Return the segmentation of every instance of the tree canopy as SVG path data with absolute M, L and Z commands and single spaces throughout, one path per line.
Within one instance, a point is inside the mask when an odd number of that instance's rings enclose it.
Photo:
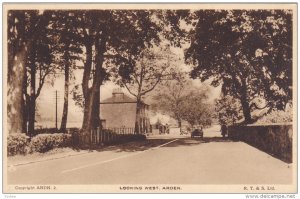
M 257 97 L 262 97 L 268 101 L 269 108 L 284 109 L 285 106 L 292 98 L 292 14 L 290 10 L 200 10 L 194 12 L 192 19 L 196 21 L 195 28 L 191 30 L 191 45 L 187 50 L 185 54 L 187 63 L 191 64 L 195 67 L 190 75 L 194 78 L 199 78 L 203 81 L 213 78 L 212 85 L 217 87 L 221 84 L 223 94 L 233 96 L 241 101 L 244 117 L 247 123 L 252 122 L 251 113 L 251 109 L 257 107 L 252 101 Z
M 186 78 L 183 72 L 180 77 L 175 80 L 169 81 L 164 83 L 164 85 L 160 86 L 160 91 L 153 96 L 154 102 L 151 108 L 156 111 L 160 111 L 168 114 L 172 117 L 177 120 L 178 126 L 181 127 L 182 121 L 187 121 L 191 126 L 198 125 L 210 125 L 212 121 L 212 112 L 213 110 L 207 101 L 209 92 L 207 87 L 203 86 L 199 87 L 194 86 L 192 82 Z

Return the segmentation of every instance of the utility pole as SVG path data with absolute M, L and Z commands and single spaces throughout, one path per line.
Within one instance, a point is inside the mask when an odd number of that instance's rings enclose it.
M 56 109 L 55 115 L 56 113 L 56 118 L 55 123 L 56 131 L 58 129 L 57 122 L 57 96 L 58 98 L 57 94 L 57 90 L 55 91 L 56 95 L 56 99 L 55 97 L 56 101 L 56 108 L 55 111 Z

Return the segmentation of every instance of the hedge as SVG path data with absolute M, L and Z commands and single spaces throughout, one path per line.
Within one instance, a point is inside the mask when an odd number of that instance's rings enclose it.
M 43 153 L 55 148 L 63 147 L 67 147 L 71 145 L 72 143 L 72 135 L 68 134 L 56 133 L 52 134 L 41 134 L 37 135 L 30 139 L 29 137 L 24 134 L 9 134 L 7 140 L 7 148 L 8 156 L 10 156 L 18 154 L 22 154 L 24 155 L 28 153 L 40 152 Z
M 31 153 L 34 152 L 39 152 L 43 153 L 55 148 L 64 147 L 70 146 L 72 137 L 70 134 L 67 134 L 56 133 L 52 134 L 40 134 L 32 138 L 29 146 L 30 150 L 29 152 Z
M 27 152 L 27 147 L 29 144 L 29 137 L 24 134 L 18 133 L 11 133 L 13 134 L 9 134 L 7 140 L 7 152 L 9 156 L 19 154 L 26 154 Z

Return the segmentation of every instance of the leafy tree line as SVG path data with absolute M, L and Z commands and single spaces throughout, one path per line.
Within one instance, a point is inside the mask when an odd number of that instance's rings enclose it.
M 52 53 L 54 46 L 51 45 L 51 37 L 48 28 L 49 21 L 46 12 L 44 15 L 39 13 L 38 11 L 30 11 L 26 12 L 22 11 L 8 11 L 8 27 L 7 31 L 8 41 L 7 39 L 8 47 L 8 118 L 11 122 L 11 130 L 14 132 L 27 132 L 27 128 L 29 134 L 33 134 L 35 117 L 36 100 L 40 94 L 46 78 L 50 74 L 55 70 L 54 64 L 54 57 Z M 50 35 L 47 37 L 44 35 Z
M 172 37 L 172 44 L 180 45 L 179 38 L 179 32 L 174 30 L 179 26 L 179 18 L 175 11 L 133 10 L 70 10 L 66 11 L 52 10 L 39 11 L 35 10 L 9 10 L 8 15 L 8 25 L 7 29 L 8 41 L 8 118 L 10 125 L 10 132 L 28 132 L 29 136 L 34 134 L 34 130 L 36 99 L 39 95 L 44 84 L 47 76 L 55 76 L 59 70 L 65 73 L 65 86 L 64 103 L 61 130 L 65 130 L 67 121 L 69 85 L 69 79 L 72 71 L 78 68 L 76 60 L 84 61 L 82 86 L 84 113 L 82 127 L 83 133 L 88 133 L 91 129 L 100 125 L 99 113 L 100 91 L 100 86 L 114 74 L 123 78 L 122 83 L 132 81 L 130 75 L 134 71 L 138 61 L 144 56 L 144 50 L 159 44 L 165 36 Z M 145 89 L 151 91 L 157 83 Z M 160 77 L 153 75 L 160 82 Z M 109 63 L 114 63 L 112 69 Z M 144 94 L 144 89 L 138 96 Z M 141 97 L 137 97 L 138 102 Z
M 36 110 L 36 100 L 39 96 L 46 80 L 57 76 L 60 71 L 64 73 L 65 83 L 64 104 L 61 127 L 62 132 L 66 129 L 68 108 L 68 98 L 70 81 L 73 71 L 79 69 L 78 61 L 83 62 L 83 73 L 81 86 L 82 93 L 84 114 L 82 126 L 82 132 L 87 133 L 93 128 L 100 125 L 99 111 L 100 93 L 100 86 L 107 80 L 115 79 L 118 84 L 126 88 L 140 102 L 145 94 L 152 91 L 157 85 L 166 79 L 174 79 L 176 75 L 172 69 L 172 53 L 163 48 L 167 39 L 172 46 L 181 47 L 183 42 L 190 42 L 190 46 L 186 49 L 185 54 L 186 63 L 192 66 L 191 78 L 198 78 L 202 81 L 211 80 L 213 86 L 222 86 L 222 92 L 224 96 L 230 96 L 238 100 L 241 106 L 245 122 L 250 123 L 254 121 L 251 115 L 251 111 L 259 107 L 253 100 L 258 97 L 264 98 L 269 109 L 283 109 L 292 98 L 292 12 L 288 10 L 132 10 L 47 10 L 43 11 L 33 10 L 9 10 L 7 14 L 7 49 L 8 53 L 7 62 L 8 66 L 7 80 L 8 84 L 7 103 L 9 131 L 18 133 L 25 132 L 33 136 Z M 137 106 L 137 118 L 136 127 L 138 133 L 144 130 L 140 128 L 139 119 L 139 106 Z M 173 110 L 174 117 L 180 122 L 182 116 L 177 115 L 178 110 Z M 194 103 L 187 106 L 191 111 L 199 108 Z M 199 94 L 193 93 L 188 99 L 206 99 L 203 97 L 193 98 Z M 182 29 L 181 23 L 187 24 L 190 28 Z M 207 113 L 207 110 L 199 109 L 198 113 Z M 156 47 L 162 48 L 157 52 L 152 51 Z M 190 116 L 185 114 L 186 119 Z

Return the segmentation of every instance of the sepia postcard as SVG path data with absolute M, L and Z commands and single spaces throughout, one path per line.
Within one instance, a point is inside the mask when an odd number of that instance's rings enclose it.
M 3 3 L 3 190 L 3 194 L 32 193 L 211 193 L 280 194 L 285 198 L 295 198 L 298 183 L 297 172 L 297 28 L 298 11 L 296 3 L 212 3 L 32 3 Z

